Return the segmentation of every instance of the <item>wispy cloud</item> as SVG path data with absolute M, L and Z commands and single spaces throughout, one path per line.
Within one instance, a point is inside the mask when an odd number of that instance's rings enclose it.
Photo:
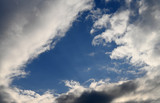
M 92 52 L 87 55 L 91 56 L 95 56 L 96 53 L 94 52 Z

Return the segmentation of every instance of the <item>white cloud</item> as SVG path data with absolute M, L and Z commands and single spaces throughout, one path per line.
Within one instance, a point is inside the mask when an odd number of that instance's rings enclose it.
M 152 66 L 156 66 L 159 65 L 160 55 L 158 51 L 159 51 L 159 33 L 160 33 L 159 29 L 160 25 L 159 24 L 160 20 L 156 17 L 159 17 L 159 13 L 156 11 L 159 11 L 160 9 L 158 5 L 159 5 L 159 1 L 155 2 L 145 1 L 141 1 L 143 5 L 144 6 L 140 5 L 139 11 L 142 8 L 147 8 L 140 11 L 138 19 L 132 24 L 129 24 L 129 16 L 130 11 L 120 11 L 111 16 L 110 19 L 105 22 L 101 23 L 103 24 L 98 23 L 102 26 L 103 26 L 108 22 L 110 22 L 111 26 L 110 28 L 106 27 L 106 31 L 101 34 L 96 36 L 93 41 L 93 45 L 97 45 L 101 43 L 103 43 L 105 44 L 112 41 L 115 41 L 117 45 L 121 45 L 112 51 L 112 53 L 110 57 L 113 59 L 118 59 L 127 58 L 128 60 L 131 59 L 130 62 L 133 64 L 142 64 L 144 63 Z M 103 19 L 104 16 L 98 20 L 98 21 L 102 19 Z M 97 23 L 96 21 L 94 25 Z
M 95 37 L 92 42 L 93 45 L 99 45 L 101 43 L 107 44 L 105 42 L 109 42 L 110 42 L 117 39 L 118 38 L 123 35 L 123 34 L 126 30 L 126 29 L 128 22 L 129 11 L 127 10 L 125 11 L 123 11 L 119 13 L 114 14 L 114 15 L 109 17 L 107 14 L 104 14 L 104 16 L 95 22 L 93 27 L 96 29 L 102 29 L 100 28 L 105 27 L 106 29 L 106 31 L 101 34 L 100 34 L 96 36 Z M 109 26 L 106 24 L 110 24 L 110 26 Z M 91 31 L 95 31 L 93 30 L 95 29 L 91 30 Z M 105 41 L 104 43 L 104 39 Z
M 55 101 L 56 97 L 52 96 L 54 95 L 48 91 L 47 91 L 43 94 L 41 95 L 31 90 L 22 90 L 18 88 L 14 87 L 15 88 L 3 88 L 3 92 L 6 93 L 7 93 L 7 97 L 1 98 L 4 99 L 4 103 L 16 103 L 14 102 L 19 103 L 53 103 Z M 0 94 L 0 95 L 4 95 L 5 94 Z
M 95 31 L 95 29 L 102 29 L 103 27 L 107 27 L 107 25 L 109 21 L 110 15 L 106 15 L 108 14 L 104 15 L 94 23 L 92 30 L 90 32 L 92 35 Z
M 92 52 L 87 55 L 91 56 L 95 56 L 96 53 L 94 52 Z

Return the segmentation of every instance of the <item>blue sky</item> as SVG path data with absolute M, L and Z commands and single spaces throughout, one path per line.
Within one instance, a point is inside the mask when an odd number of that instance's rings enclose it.
M 31 89 L 35 90 L 42 89 L 50 89 L 55 88 L 59 90 L 57 92 L 65 91 L 61 89 L 65 88 L 66 89 L 64 85 L 63 80 L 73 80 L 78 81 L 82 83 L 90 79 L 91 78 L 99 79 L 103 79 L 110 76 L 107 76 L 107 71 L 103 70 L 99 70 L 97 69 L 102 67 L 100 66 L 110 65 L 111 61 L 108 54 L 107 56 L 105 53 L 106 51 L 111 52 L 116 45 L 117 44 L 113 43 L 109 44 L 109 46 L 102 46 L 104 45 L 94 46 L 92 44 L 92 40 L 94 36 L 90 34 L 90 30 L 93 23 L 91 20 L 86 20 L 85 18 L 85 14 L 80 17 L 75 22 L 67 33 L 65 37 L 64 37 L 56 44 L 55 48 L 51 50 L 41 54 L 41 55 L 26 66 L 26 71 L 29 72 L 29 76 L 23 79 L 19 79 L 15 81 L 15 85 L 21 86 L 26 89 Z M 88 70 L 89 67 L 92 70 Z M 38 80 L 40 79 L 41 81 Z
M 160 1 L 137 0 L 34 0 L 30 1 L 20 0 L 0 0 L 0 14 L 0 74 L 0 103 L 159 103 L 160 99 L 159 72 L 160 74 L 160 35 L 160 14 Z
M 98 81 L 102 79 L 110 78 L 112 80 L 109 82 L 114 82 L 118 81 L 122 78 L 132 79 L 136 78 L 137 74 L 136 76 L 131 74 L 132 73 L 127 74 L 125 69 L 128 68 L 134 68 L 128 63 L 126 63 L 122 60 L 111 60 L 109 56 L 109 54 L 104 54 L 107 52 L 112 52 L 113 49 L 117 47 L 116 43 L 113 42 L 109 43 L 105 46 L 101 45 L 97 45 L 97 46 L 92 45 L 92 41 L 95 35 L 105 30 L 100 30 L 100 31 L 92 35 L 90 33 L 91 28 L 94 22 L 90 16 L 87 20 L 86 16 L 91 13 L 89 11 L 85 12 L 77 18 L 77 20 L 73 23 L 71 28 L 67 32 L 65 37 L 61 38 L 61 40 L 56 44 L 55 48 L 45 52 L 41 54 L 35 59 L 29 63 L 27 65 L 25 68 L 26 72 L 29 72 L 29 75 L 27 77 L 20 79 L 19 78 L 14 81 L 13 84 L 20 87 L 21 88 L 25 89 L 29 89 L 42 93 L 47 90 L 49 89 L 53 89 L 54 90 L 58 93 L 62 93 L 67 91 L 68 89 L 64 84 L 65 79 L 66 80 L 72 80 L 77 81 L 83 84 L 90 79 L 94 79 Z M 108 3 L 105 3 L 105 1 L 96 1 L 95 5 L 96 5 L 94 9 L 100 8 L 103 9 L 108 9 L 110 10 L 106 12 L 112 13 L 116 11 L 118 9 L 122 2 L 113 1 Z M 114 68 L 118 72 L 112 71 L 114 70 L 107 71 L 107 68 Z M 116 63 L 118 67 L 115 68 L 115 66 Z M 118 64 L 119 63 L 125 63 L 123 64 Z

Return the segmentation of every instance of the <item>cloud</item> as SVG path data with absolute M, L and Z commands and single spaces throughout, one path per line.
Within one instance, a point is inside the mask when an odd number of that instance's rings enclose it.
M 90 52 L 92 53 L 87 54 L 92 57 L 95 56 L 96 53 L 94 52 Z
M 6 88 L 4 86 L 0 86 L 0 103 L 16 103 L 15 100 L 14 101 L 6 91 Z
M 96 82 L 96 81 L 91 82 L 90 86 L 89 87 L 83 86 L 82 87 L 79 83 L 71 81 L 71 82 L 68 81 L 69 84 L 70 82 L 70 87 L 75 87 L 77 87 L 73 89 L 71 88 L 70 91 L 56 98 L 56 101 L 59 103 L 101 103 L 158 103 L 160 99 L 159 94 L 160 96 L 160 81 L 159 83 L 160 76 L 158 75 L 160 72 L 159 68 L 158 66 L 158 70 L 152 71 L 152 73 L 149 73 L 144 76 L 145 77 L 135 79 L 135 80 L 124 81 L 120 81 L 116 83 L 111 83 L 107 81 L 103 80 L 99 81 Z
M 127 22 L 129 17 L 128 18 L 129 14 L 129 11 L 127 10 L 124 11 L 116 13 L 115 14 L 111 16 L 112 15 L 105 14 L 102 16 L 103 17 L 99 19 L 94 23 L 93 28 L 91 31 L 91 32 L 95 30 L 93 29 L 97 29 L 106 28 L 106 31 L 99 35 L 95 36 L 92 42 L 93 45 L 98 45 L 102 43 L 104 43 L 105 45 L 105 43 L 113 41 L 120 36 L 125 32 L 127 26 Z
M 93 0 L 58 0 L 28 0 L 30 1 L 22 0 L 0 0 L 0 11 L 2 11 L 0 17 L 0 60 L 0 86 L 2 86 L 0 92 L 0 101 L 6 103 L 15 103 L 13 102 L 20 103 L 52 103 L 54 100 L 53 94 L 49 93 L 43 94 L 45 95 L 40 95 L 30 90 L 22 90 L 15 87 L 11 88 L 10 85 L 13 79 L 17 76 L 25 75 L 26 74 L 24 69 L 25 65 L 40 54 L 54 47 L 57 41 L 64 36 L 67 30 L 72 26 L 72 22 L 77 18 L 79 13 L 92 8 L 93 4 Z M 10 101 L 9 96 L 14 100 L 14 102 Z
M 98 23 L 98 25 L 102 26 L 106 28 L 106 31 L 99 35 L 95 36 L 95 37 L 92 43 L 93 45 L 97 45 L 101 43 L 107 44 L 106 43 L 114 41 L 117 45 L 121 45 L 115 49 L 113 50 L 111 55 L 109 56 L 113 59 L 121 59 L 125 58 L 129 60 L 133 64 L 137 65 L 138 64 L 146 64 L 152 66 L 156 66 L 160 64 L 158 62 L 160 58 L 159 51 L 159 26 L 160 28 L 159 22 L 160 22 L 158 18 L 159 17 L 159 13 L 158 12 L 160 9 L 158 5 L 159 5 L 159 1 L 149 1 L 143 0 L 141 1 L 137 1 L 137 7 L 133 8 L 132 6 L 130 9 L 124 10 L 119 10 L 108 19 L 102 23 Z M 108 15 L 109 14 L 104 14 L 104 16 L 96 21 L 94 25 L 96 25 L 99 20 L 104 20 L 106 15 Z M 110 26 L 105 27 L 106 23 L 110 23 Z M 133 21 L 133 16 L 135 16 L 136 15 L 136 17 Z M 138 14 L 136 14 L 137 9 L 138 8 Z M 129 23 L 132 21 L 134 23 Z M 93 26 L 94 30 L 95 26 Z M 98 29 L 97 26 L 96 29 Z M 134 1 L 130 2 L 131 3 Z
M 96 30 L 97 29 L 102 29 L 103 28 L 108 26 L 106 25 L 110 23 L 108 21 L 110 17 L 111 16 L 107 14 L 105 15 L 104 15 L 94 23 L 93 27 L 90 32 L 92 35 Z
M 58 98 L 57 99 L 58 103 L 111 103 L 111 101 L 118 97 L 122 96 L 126 94 L 130 94 L 128 93 L 133 92 L 136 90 L 137 86 L 137 84 L 132 81 L 130 81 L 120 84 L 119 84 L 113 86 L 112 84 L 113 87 L 109 89 L 107 88 L 103 88 L 103 90 L 96 90 L 96 91 L 89 88 L 84 91 L 80 96 L 75 96 L 75 93 L 73 92 L 66 95 L 63 95 Z M 103 85 L 108 85 L 104 83 Z

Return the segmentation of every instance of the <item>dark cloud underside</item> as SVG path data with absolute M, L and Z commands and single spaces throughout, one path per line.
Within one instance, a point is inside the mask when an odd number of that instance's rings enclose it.
M 5 93 L 5 87 L 4 86 L 0 86 L 0 103 L 16 103 L 10 96 L 6 91 Z
M 109 89 L 106 93 L 104 89 L 104 91 L 86 91 L 82 93 L 80 97 L 73 96 L 75 95 L 73 94 L 64 95 L 60 97 L 57 99 L 58 103 L 112 103 L 110 102 L 118 97 L 122 96 L 126 94 L 128 94 L 136 90 L 137 86 L 136 82 L 135 84 L 134 81 L 129 81 L 127 82 L 122 84 L 114 87 L 114 88 L 110 90 Z M 107 91 L 107 88 L 106 89 Z

